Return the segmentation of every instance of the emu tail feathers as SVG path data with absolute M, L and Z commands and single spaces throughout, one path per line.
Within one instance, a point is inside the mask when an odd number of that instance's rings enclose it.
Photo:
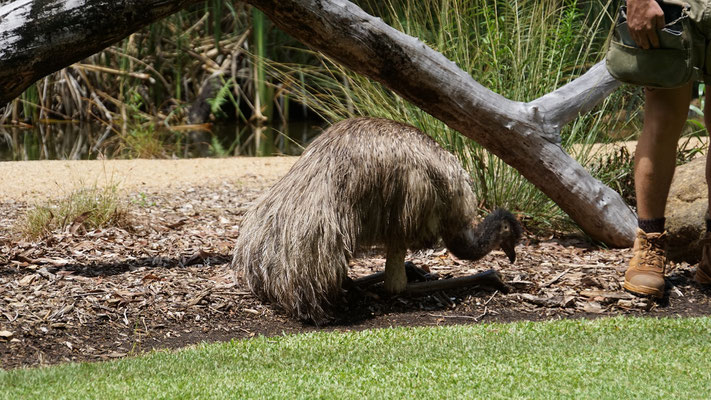
M 340 232 L 335 231 L 321 218 L 315 216 L 305 225 L 303 219 L 297 223 L 290 220 L 290 216 L 300 215 L 298 208 L 286 214 L 282 213 L 272 214 L 264 207 L 259 207 L 246 215 L 235 248 L 232 266 L 256 296 L 279 306 L 290 316 L 303 320 L 309 320 L 318 325 L 328 322 L 333 318 L 331 308 L 342 300 L 342 285 L 347 273 L 349 252 Z M 328 258 L 338 254 L 340 259 Z

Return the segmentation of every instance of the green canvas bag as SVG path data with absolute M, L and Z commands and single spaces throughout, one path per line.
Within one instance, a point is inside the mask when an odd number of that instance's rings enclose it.
M 701 76 L 700 68 L 702 64 L 701 55 L 703 51 L 704 42 L 695 29 L 689 16 L 690 6 L 677 0 L 658 0 L 665 14 L 665 27 L 657 32 L 660 43 L 660 48 L 643 49 L 637 46 L 631 37 L 627 25 L 626 6 L 621 7 L 606 57 L 606 65 L 611 75 L 621 82 L 652 87 L 665 88 L 673 88 L 682 86 L 692 80 L 698 80 Z M 702 50 L 697 50 L 700 45 Z

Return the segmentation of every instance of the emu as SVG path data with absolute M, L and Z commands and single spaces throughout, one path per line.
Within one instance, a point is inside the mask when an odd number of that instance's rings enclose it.
M 234 251 L 232 266 L 256 296 L 281 307 L 292 317 L 322 325 L 332 319 L 333 306 L 341 300 L 350 260 L 358 249 L 365 246 L 383 245 L 386 250 L 384 290 L 399 294 L 408 287 L 404 263 L 406 251 L 430 247 L 441 237 L 451 253 L 462 259 L 475 260 L 500 247 L 513 263 L 515 259 L 515 246 L 521 236 L 521 225 L 509 211 L 497 210 L 476 225 L 477 201 L 472 191 L 470 177 L 454 156 L 417 128 L 391 120 L 374 118 L 353 118 L 334 124 L 310 144 L 288 173 L 264 194 L 244 217 Z

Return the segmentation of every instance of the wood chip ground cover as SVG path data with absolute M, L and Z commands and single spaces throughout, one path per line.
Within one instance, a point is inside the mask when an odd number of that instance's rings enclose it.
M 411 253 L 408 260 L 443 277 L 461 276 L 492 268 L 498 270 L 513 290 L 508 295 L 481 288 L 461 289 L 417 297 L 389 297 L 378 291 L 357 297 L 334 325 L 319 328 L 292 320 L 259 301 L 233 280 L 229 265 L 231 249 L 244 212 L 272 180 L 256 179 L 201 186 L 189 185 L 127 193 L 131 221 L 131 229 L 113 228 L 84 232 L 56 232 L 36 242 L 24 240 L 12 228 L 32 204 L 8 198 L 0 203 L 0 367 L 5 369 L 70 361 L 95 361 L 133 355 L 153 349 L 180 347 L 203 341 L 216 341 L 318 330 L 356 330 L 405 325 L 432 325 L 590 317 L 629 314 L 656 316 L 710 315 L 711 292 L 692 283 L 693 265 L 671 264 L 666 298 L 659 302 L 636 297 L 621 290 L 621 280 L 632 251 L 628 249 L 603 249 L 577 238 L 539 237 L 527 236 L 517 250 L 517 263 L 509 264 L 503 252 L 494 252 L 475 264 L 457 260 L 441 248 Z M 355 278 L 383 269 L 385 259 L 375 249 L 353 261 L 350 275 Z

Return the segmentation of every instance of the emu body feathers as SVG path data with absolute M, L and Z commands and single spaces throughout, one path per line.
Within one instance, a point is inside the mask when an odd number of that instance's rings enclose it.
M 467 259 L 478 259 L 500 245 L 512 259 L 513 248 L 521 233 L 519 224 L 510 213 L 502 210 L 487 224 L 473 225 L 472 221 L 476 216 L 476 200 L 472 192 L 469 176 L 454 157 L 428 136 L 411 126 L 386 119 L 354 118 L 336 123 L 315 139 L 287 174 L 262 196 L 244 218 L 234 252 L 232 265 L 258 298 L 276 303 L 292 316 L 319 324 L 331 319 L 331 306 L 340 300 L 350 258 L 360 246 L 384 245 L 388 252 L 385 287 L 392 292 L 404 290 L 406 283 L 403 261 L 406 250 L 432 246 L 440 236 L 454 254 Z

